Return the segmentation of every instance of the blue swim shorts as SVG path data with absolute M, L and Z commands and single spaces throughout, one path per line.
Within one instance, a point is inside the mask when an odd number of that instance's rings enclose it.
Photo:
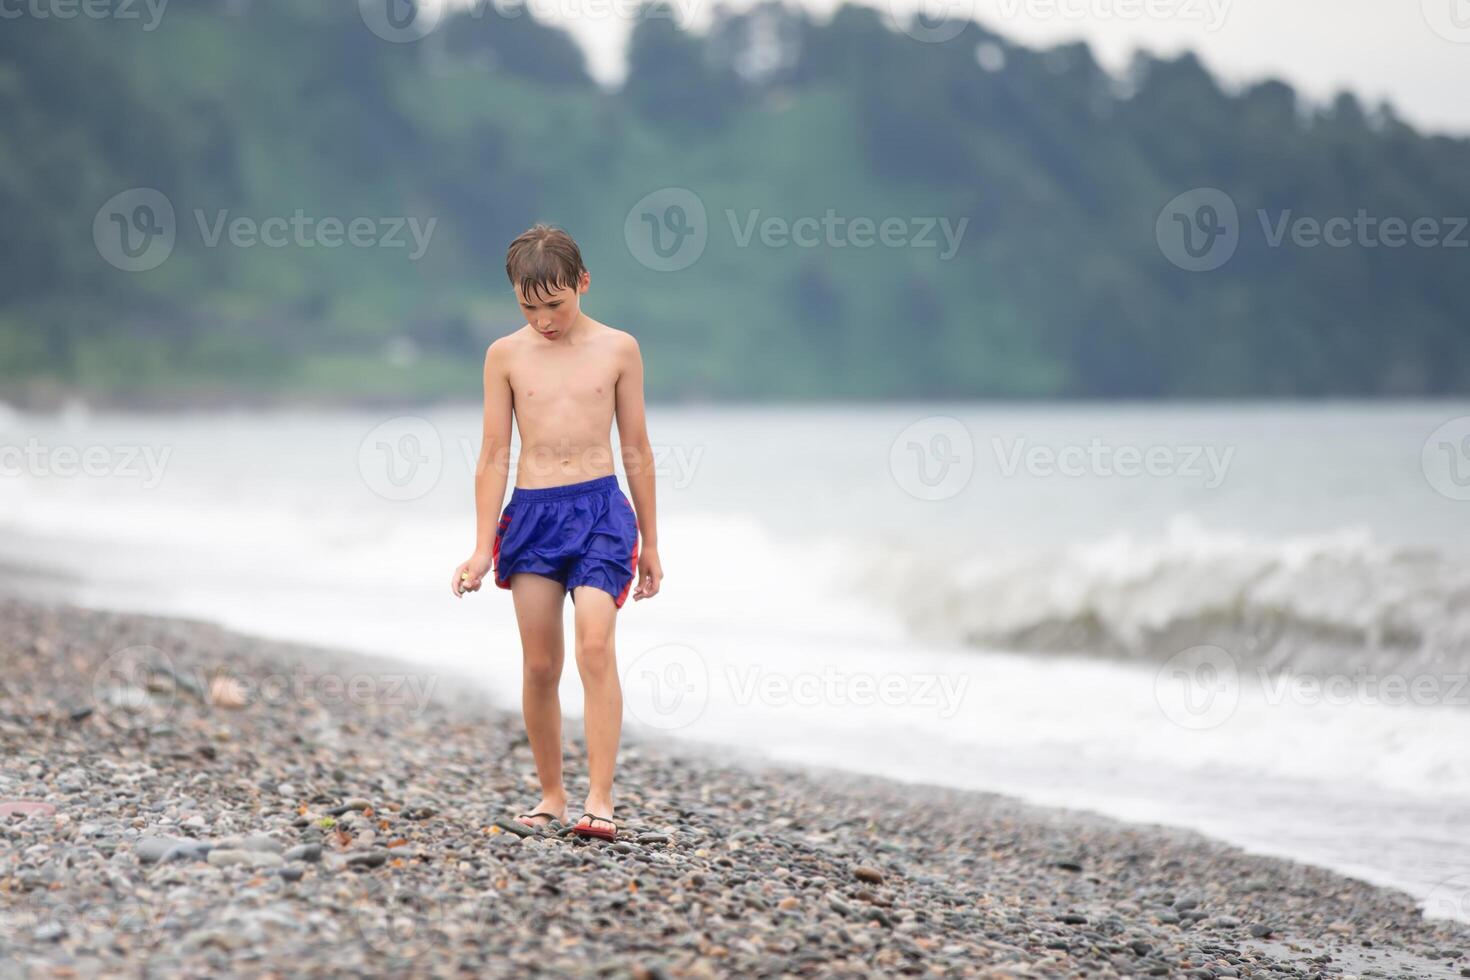
M 637 568 L 639 537 L 635 512 L 613 474 L 592 480 L 547 488 L 516 488 L 500 516 L 493 548 L 494 576 L 497 587 L 511 589 L 510 576 L 525 571 L 558 580 L 569 591 L 580 585 L 592 585 L 613 595 L 617 609 L 624 604 Z

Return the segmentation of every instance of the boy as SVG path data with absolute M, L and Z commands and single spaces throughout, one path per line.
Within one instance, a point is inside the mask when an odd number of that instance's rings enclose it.
M 584 714 L 590 785 L 582 815 L 572 830 L 579 835 L 614 839 L 612 789 L 623 705 L 613 646 L 616 614 L 626 600 L 635 570 L 639 579 L 634 601 L 657 595 L 662 577 L 657 544 L 653 458 L 646 430 L 641 352 L 633 336 L 591 319 L 580 310 L 579 298 L 591 285 L 577 244 L 564 231 L 538 223 L 510 244 L 505 268 L 528 323 L 489 346 L 484 367 L 484 430 L 475 483 L 477 532 L 473 555 L 456 569 L 450 585 L 457 596 L 476 591 L 493 565 L 495 585 L 511 591 L 523 650 L 523 711 L 543 797 L 517 820 L 531 827 L 566 821 L 567 793 L 562 781 L 561 718 L 558 690 L 564 656 L 563 601 L 569 591 L 574 602 L 576 660 L 585 691 Z M 512 413 L 517 421 L 522 444 L 511 499 L 495 522 L 508 477 Z M 616 416 L 623 460 L 636 511 L 617 485 L 609 429 Z

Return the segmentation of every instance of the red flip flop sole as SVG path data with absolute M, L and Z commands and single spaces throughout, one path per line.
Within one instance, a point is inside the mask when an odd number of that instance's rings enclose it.
M 585 828 L 574 828 L 573 833 L 579 836 L 589 837 L 596 837 L 607 840 L 614 840 L 616 832 L 597 829 Z

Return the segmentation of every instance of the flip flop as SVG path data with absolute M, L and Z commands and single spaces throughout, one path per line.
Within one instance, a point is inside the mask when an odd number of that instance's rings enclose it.
M 522 813 L 515 816 L 516 821 L 526 827 L 537 830 L 548 828 L 553 823 L 560 822 L 560 818 L 555 814 L 544 812 L 534 812 L 532 813 Z M 534 824 L 526 823 L 521 819 L 528 817 L 533 818 L 542 816 L 549 818 L 547 824 Z
M 617 830 L 615 822 L 610 818 L 604 818 L 587 811 L 579 817 L 578 824 L 573 826 L 572 833 L 585 837 L 589 836 L 609 840 L 615 839 Z M 582 817 L 614 824 L 612 830 L 595 828 L 590 825 L 580 826 Z

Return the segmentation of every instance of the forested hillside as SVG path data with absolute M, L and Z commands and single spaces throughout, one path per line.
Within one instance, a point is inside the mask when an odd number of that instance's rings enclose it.
M 1171 397 L 1465 394 L 1470 388 L 1470 235 L 1455 217 L 1470 215 L 1470 141 L 1414 132 L 1386 107 L 1365 107 L 1346 93 L 1329 106 L 1308 105 L 1277 80 L 1227 92 L 1194 58 L 1139 59 L 1125 78 L 1109 77 L 1082 45 L 1040 51 L 1016 46 L 974 24 L 944 43 L 923 43 L 892 29 L 870 8 L 845 7 L 823 24 L 777 4 L 719 17 L 707 36 L 676 30 L 667 16 L 644 15 L 632 34 L 628 82 L 616 93 L 599 89 L 567 34 L 490 8 L 449 18 L 417 43 L 389 43 L 368 30 L 355 2 L 172 0 L 158 20 L 17 18 L 0 28 L 0 400 L 41 402 L 63 391 L 122 401 L 231 398 L 384 399 L 475 396 L 485 343 L 521 324 L 502 266 L 508 240 L 536 220 L 561 225 L 578 237 L 593 277 L 587 312 L 641 338 L 651 396 L 668 398 Z M 1204 234 L 1215 217 L 1187 196 L 1182 215 L 1160 214 L 1178 196 L 1199 187 L 1221 189 L 1236 208 L 1234 253 L 1214 269 L 1181 269 L 1168 228 Z M 636 239 L 641 227 L 701 235 L 697 260 L 666 270 Z M 174 237 L 164 260 L 135 272 L 108 236 L 165 232 Z M 173 219 L 128 197 L 110 214 L 104 204 L 137 187 L 160 192 Z M 1314 242 L 1301 220 L 1354 222 L 1348 238 Z M 690 191 L 705 217 L 669 209 L 669 187 Z M 885 240 L 851 225 L 863 219 L 894 230 Z M 1393 245 L 1392 220 L 1423 232 Z M 359 223 L 357 245 L 333 227 Z

